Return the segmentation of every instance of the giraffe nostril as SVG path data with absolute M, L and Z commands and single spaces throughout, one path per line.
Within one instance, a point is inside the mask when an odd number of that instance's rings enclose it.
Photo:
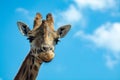
M 49 47 L 45 46 L 43 46 L 42 50 L 45 51 L 49 51 L 51 49 Z
M 47 47 L 43 47 L 44 51 L 45 50 L 49 49 Z
M 50 50 L 53 50 L 51 47 Z
M 45 45 L 47 44 L 43 45 L 42 44 L 41 49 L 44 53 L 45 51 L 49 51 L 53 50 L 53 47 L 49 45 Z

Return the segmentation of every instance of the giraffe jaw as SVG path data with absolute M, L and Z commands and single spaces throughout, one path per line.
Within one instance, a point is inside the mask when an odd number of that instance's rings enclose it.
M 50 52 L 41 52 L 40 55 L 41 59 L 45 62 L 49 62 L 54 58 L 55 54 L 54 55 L 53 51 L 48 51 Z

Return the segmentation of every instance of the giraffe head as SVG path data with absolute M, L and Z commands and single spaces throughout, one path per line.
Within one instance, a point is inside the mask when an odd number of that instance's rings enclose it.
M 51 14 L 50 13 L 46 15 L 46 20 L 42 20 L 42 18 L 40 14 L 38 13 L 37 12 L 34 22 L 34 26 L 32 27 L 34 27 L 31 31 L 30 29 L 25 23 L 21 22 L 17 22 L 18 27 L 21 33 L 25 36 L 26 36 L 30 43 L 32 55 L 37 56 L 35 57 L 41 58 L 44 62 L 48 62 L 52 60 L 54 57 L 54 52 L 55 46 L 58 42 L 60 38 L 62 38 L 67 34 L 71 27 L 71 25 L 67 25 L 61 26 L 58 30 L 54 30 L 53 22 L 53 18 Z M 36 25 L 38 26 L 35 26 Z

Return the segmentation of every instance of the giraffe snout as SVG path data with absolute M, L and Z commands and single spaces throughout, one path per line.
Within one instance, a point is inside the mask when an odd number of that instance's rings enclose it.
M 52 50 L 54 49 L 50 46 L 48 45 L 43 45 L 41 48 L 43 52 L 47 52 L 51 50 Z

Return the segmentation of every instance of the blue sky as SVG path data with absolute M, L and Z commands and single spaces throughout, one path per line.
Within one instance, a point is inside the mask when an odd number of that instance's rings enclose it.
M 17 21 L 22 21 L 29 25 L 30 28 L 32 28 L 33 22 L 36 12 L 40 12 L 43 16 L 44 19 L 46 15 L 49 12 L 53 14 L 55 21 L 55 29 L 56 29 L 61 26 L 67 24 L 71 24 L 72 26 L 71 30 L 65 38 L 61 39 L 61 41 L 56 47 L 55 53 L 56 55 L 52 62 L 48 63 L 44 63 L 41 67 L 38 75 L 37 80 L 120 80 L 120 44 L 120 35 L 119 37 L 120 31 L 120 0 L 14 0 L 10 1 L 6 0 L 1 0 L 0 3 L 0 23 L 1 27 L 0 28 L 1 39 L 0 44 L 1 53 L 0 64 L 0 80 L 12 80 L 16 74 L 24 59 L 30 49 L 29 43 L 26 39 L 26 37 L 22 36 L 19 31 L 16 24 Z

